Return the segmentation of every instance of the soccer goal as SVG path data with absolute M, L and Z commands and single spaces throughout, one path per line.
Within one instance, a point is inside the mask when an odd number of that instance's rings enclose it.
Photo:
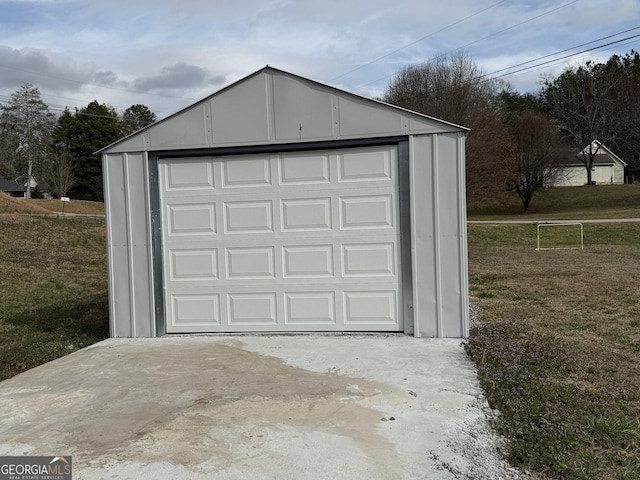
M 537 225 L 537 246 L 536 250 L 567 249 L 584 249 L 584 240 L 583 223 L 572 222 L 570 223 L 541 223 Z

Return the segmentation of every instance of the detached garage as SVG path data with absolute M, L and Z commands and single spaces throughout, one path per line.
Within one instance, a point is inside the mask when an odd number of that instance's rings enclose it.
M 430 337 L 464 337 L 468 330 L 468 298 L 464 164 L 465 128 L 320 84 L 267 66 L 215 94 L 102 150 L 106 213 L 109 274 L 110 326 L 112 337 L 147 337 L 167 334 L 249 332 L 397 332 Z

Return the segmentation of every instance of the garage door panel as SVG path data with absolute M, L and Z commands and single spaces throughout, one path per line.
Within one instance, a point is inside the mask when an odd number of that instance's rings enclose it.
M 174 325 L 178 327 L 196 327 L 205 328 L 209 326 L 220 325 L 220 296 L 216 294 L 170 294 L 171 311 Z
M 361 151 L 350 153 L 343 153 L 339 155 L 338 160 L 339 182 L 366 182 L 374 180 L 392 182 L 394 177 L 393 172 L 395 165 L 395 158 L 393 158 L 389 150 L 374 151 Z
M 283 247 L 283 274 L 284 278 L 325 277 L 333 277 L 334 271 L 333 245 L 288 245 Z
M 343 276 L 352 276 L 356 277 L 373 275 L 378 276 L 394 276 L 396 273 L 396 264 L 395 243 L 365 243 L 363 244 L 351 244 L 342 246 L 342 256 Z
M 383 195 L 375 195 L 340 197 L 341 204 L 340 213 L 341 229 L 349 229 L 394 228 L 394 207 L 391 193 Z
M 285 323 L 291 325 L 317 326 L 318 325 L 336 325 L 336 321 L 335 292 L 297 292 L 295 293 L 285 293 Z
M 272 201 L 248 201 L 244 202 L 226 202 L 224 205 L 224 232 L 233 234 L 238 233 L 269 233 L 273 232 L 274 221 L 273 216 L 273 206 Z
M 255 279 L 253 278 L 271 279 L 275 278 L 275 251 L 274 247 L 240 247 L 236 248 L 226 248 L 226 264 L 227 268 L 226 273 L 228 279 Z
M 168 254 L 170 259 L 169 266 L 169 277 L 171 281 L 187 281 L 210 280 L 217 280 L 219 276 L 218 269 L 218 249 L 169 249 Z
M 331 230 L 332 226 L 331 217 L 331 198 L 327 197 L 323 198 L 289 199 L 281 201 L 281 207 L 282 231 L 325 230 Z
M 201 160 L 167 159 L 159 161 L 166 324 L 167 333 L 270 331 L 402 331 L 400 296 L 400 261 L 397 204 L 396 153 L 392 146 L 338 151 L 326 151 L 202 159 L 207 165 L 200 169 L 192 164 Z M 208 190 L 195 184 L 196 174 L 207 174 L 210 170 L 213 176 L 206 181 L 214 186 Z M 167 175 L 173 175 L 172 183 L 167 182 Z M 180 172 L 181 165 L 186 165 L 186 172 Z
M 167 235 L 172 236 L 212 235 L 217 233 L 216 210 L 215 203 L 187 203 L 178 205 L 168 205 L 167 210 Z
M 259 158 L 255 159 L 234 159 L 224 160 L 221 162 L 222 168 L 222 187 L 227 188 L 268 186 L 272 185 L 271 176 L 271 160 L 268 158 Z
M 325 184 L 330 182 L 329 169 L 329 155 L 325 153 L 311 153 L 285 156 L 279 159 L 279 179 L 281 184 L 289 186 L 294 185 Z
M 270 292 L 268 293 L 234 293 L 228 295 L 229 326 L 238 325 L 250 326 L 253 325 L 268 325 L 273 326 L 277 325 L 276 300 L 276 292 Z
M 397 312 L 396 291 L 355 291 L 355 292 L 344 292 L 344 319 L 346 325 L 353 324 L 365 324 L 369 325 L 378 324 L 385 324 L 396 325 L 398 321 Z
M 185 160 L 178 163 L 170 163 L 165 165 L 165 177 L 166 183 L 165 187 L 167 191 L 202 190 L 210 190 L 215 187 L 214 172 L 214 165 L 213 158 L 209 160 L 192 160 L 194 161 Z

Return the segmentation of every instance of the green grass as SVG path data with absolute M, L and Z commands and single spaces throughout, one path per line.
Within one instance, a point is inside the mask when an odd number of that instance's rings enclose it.
M 640 223 L 584 223 L 584 250 L 555 250 L 537 251 L 537 224 L 468 224 L 470 300 L 481 307 L 481 322 L 473 328 L 464 348 L 476 364 L 480 381 L 490 405 L 501 412 L 495 422 L 495 428 L 508 439 L 508 458 L 512 464 L 535 473 L 536 478 L 579 479 L 640 479 L 640 227 Z M 640 217 L 640 185 L 628 185 L 545 189 L 535 195 L 529 214 L 523 214 L 519 198 L 511 191 L 492 204 L 469 206 L 469 220 L 542 220 Z M 552 227 L 542 231 L 542 241 L 554 246 L 575 244 L 574 227 Z
M 508 459 L 513 465 L 534 473 L 536 479 L 640 479 L 640 301 L 640 223 L 618 223 L 614 224 L 585 224 L 585 250 L 557 250 L 535 251 L 536 225 L 469 224 L 470 300 L 481 308 L 480 323 L 474 326 L 464 346 L 476 365 L 480 381 L 490 405 L 501 412 L 493 426 L 508 440 Z
M 504 192 L 500 197 L 489 202 L 482 202 L 468 205 L 468 219 L 473 220 L 517 219 L 545 219 L 549 220 L 566 219 L 627 218 L 640 218 L 640 183 L 626 185 L 610 185 L 546 188 L 535 193 L 528 213 L 523 213 L 522 203 L 515 192 Z
M 475 247 L 504 247 L 509 246 L 535 249 L 537 245 L 537 224 L 468 224 L 468 245 Z M 584 233 L 584 242 L 585 248 L 597 245 L 640 245 L 640 222 L 636 223 L 607 223 L 591 224 L 587 223 L 583 225 Z M 551 231 L 547 230 L 543 234 Z
M 108 306 L 106 272 L 106 253 L 104 223 L 103 219 L 43 217 L 0 213 L 0 228 L 3 240 L 0 245 L 0 380 L 4 379 L 104 339 L 108 336 Z

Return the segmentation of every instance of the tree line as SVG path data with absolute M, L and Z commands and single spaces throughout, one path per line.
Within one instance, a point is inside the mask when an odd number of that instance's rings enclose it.
M 536 191 L 554 180 L 560 172 L 559 164 L 581 161 L 587 173 L 587 184 L 592 185 L 591 178 L 596 152 L 591 149 L 594 139 L 599 141 L 627 162 L 629 173 L 640 174 L 640 55 L 633 50 L 624 56 L 614 55 L 603 63 L 589 62 L 567 69 L 557 77 L 547 77 L 542 83 L 538 92 L 522 94 L 515 92 L 509 84 L 501 80 L 488 78 L 472 60 L 463 54 L 440 57 L 434 61 L 401 69 L 386 88 L 381 99 L 386 102 L 469 127 L 466 156 L 467 198 L 469 203 L 484 202 L 511 188 L 517 191 L 526 212 Z M 585 155 L 576 155 L 587 146 Z
M 624 56 L 614 55 L 603 63 L 589 62 L 567 69 L 557 77 L 546 77 L 538 92 L 519 94 L 505 81 L 490 78 L 465 54 L 442 56 L 425 64 L 408 66 L 398 71 L 384 91 L 381 100 L 470 128 L 466 146 L 467 199 L 470 204 L 498 198 L 507 188 L 518 192 L 526 212 L 536 190 L 552 182 L 560 169 L 555 166 L 570 160 L 583 162 L 590 185 L 595 152 L 588 149 L 584 155 L 575 155 L 598 140 L 627 162 L 631 173 L 640 173 L 640 55 L 633 50 Z M 119 119 L 113 107 L 95 101 L 72 112 L 68 108 L 56 119 L 41 99 L 38 89 L 25 83 L 0 110 L 0 176 L 44 179 L 57 196 L 71 195 L 77 199 L 103 200 L 101 162 L 94 152 L 155 121 L 156 117 L 146 106 L 139 104 L 130 106 Z
M 17 180 L 26 186 L 26 195 L 29 199 L 35 192 L 31 191 L 32 178 L 39 185 L 46 184 L 53 195 L 59 197 L 70 195 L 77 199 L 103 201 L 102 167 L 99 156 L 93 155 L 96 151 L 156 121 L 155 115 L 145 105 L 137 104 L 126 109 L 120 119 L 112 106 L 94 101 L 82 108 L 77 108 L 72 112 L 67 108 L 56 118 L 41 98 L 39 89 L 26 82 L 16 92 L 12 93 L 7 104 L 0 107 L 0 177 Z

